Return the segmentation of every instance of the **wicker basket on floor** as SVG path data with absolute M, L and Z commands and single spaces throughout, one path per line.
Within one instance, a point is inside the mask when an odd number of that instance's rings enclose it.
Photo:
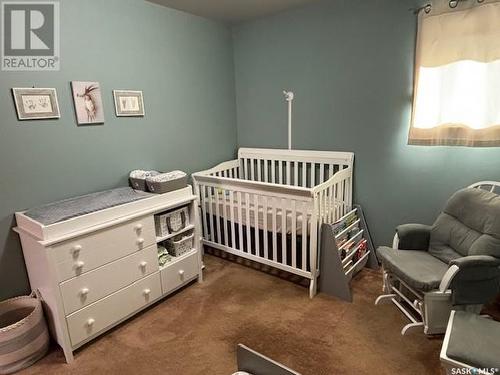
M 0 303 L 0 374 L 9 374 L 30 366 L 38 360 L 45 356 L 49 347 L 49 336 L 46 322 L 43 314 L 43 310 L 39 296 L 33 293 L 29 296 L 23 296 L 9 299 Z

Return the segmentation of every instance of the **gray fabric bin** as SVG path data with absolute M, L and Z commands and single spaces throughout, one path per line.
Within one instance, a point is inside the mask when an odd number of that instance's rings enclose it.
M 161 194 L 176 190 L 181 189 L 187 186 L 187 176 L 186 176 L 168 181 L 160 182 L 156 182 L 146 179 L 146 183 L 149 191 L 157 194 Z
M 131 187 L 136 190 L 147 191 L 147 189 L 146 180 L 144 179 L 134 178 L 130 177 L 129 180 Z
M 18 371 L 31 365 L 46 355 L 49 348 L 49 336 L 46 322 L 44 317 L 43 310 L 39 297 L 33 292 L 32 295 L 13 298 L 0 303 L 0 374 L 9 374 Z

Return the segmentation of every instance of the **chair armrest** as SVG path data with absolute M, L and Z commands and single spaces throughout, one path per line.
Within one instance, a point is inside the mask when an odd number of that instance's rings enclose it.
M 427 251 L 429 247 L 429 243 L 430 237 L 431 226 L 420 224 L 404 224 L 400 225 L 396 228 L 396 232 L 399 239 L 398 249 L 405 250 L 422 250 Z
M 452 305 L 464 305 L 483 304 L 488 302 L 497 295 L 500 290 L 500 259 L 491 256 L 481 255 L 476 256 L 467 256 L 450 261 L 450 268 L 443 278 L 439 290 L 443 292 L 448 289 L 452 289 Z
M 468 256 L 455 259 L 450 262 L 449 265 L 454 265 L 458 266 L 461 270 L 479 267 L 500 267 L 500 259 L 491 256 L 485 255 L 476 255 L 474 256 Z

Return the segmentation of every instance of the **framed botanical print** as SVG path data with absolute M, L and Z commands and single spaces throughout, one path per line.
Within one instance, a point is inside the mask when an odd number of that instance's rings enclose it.
M 72 81 L 71 84 L 77 121 L 78 125 L 99 124 L 104 123 L 104 112 L 101 91 L 99 82 Z
M 25 120 L 48 119 L 60 118 L 60 114 L 56 90 L 55 88 L 12 88 L 12 91 L 16 108 L 17 114 L 19 120 Z
M 144 116 L 145 113 L 144 108 L 143 93 L 142 91 L 122 90 L 113 90 L 113 93 L 115 105 L 116 116 L 120 117 L 123 116 Z

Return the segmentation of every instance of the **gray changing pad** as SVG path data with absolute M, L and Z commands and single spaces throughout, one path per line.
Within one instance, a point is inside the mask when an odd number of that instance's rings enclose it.
M 31 209 L 25 213 L 25 215 L 38 222 L 44 225 L 49 225 L 63 221 L 86 214 L 139 200 L 147 198 L 154 194 L 136 190 L 128 187 L 119 188 L 90 194 L 60 201 L 36 207 Z

